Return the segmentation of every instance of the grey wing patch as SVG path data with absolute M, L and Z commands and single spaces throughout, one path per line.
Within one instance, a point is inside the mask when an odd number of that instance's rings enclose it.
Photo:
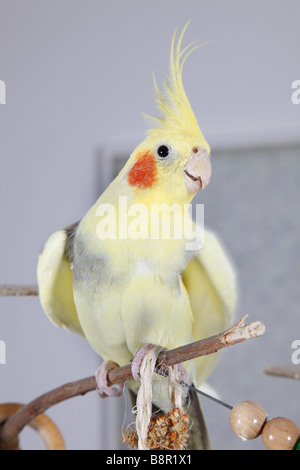
M 67 236 L 65 247 L 65 254 L 70 261 L 73 262 L 74 254 L 74 242 L 76 234 L 80 221 L 68 226 L 64 229 Z

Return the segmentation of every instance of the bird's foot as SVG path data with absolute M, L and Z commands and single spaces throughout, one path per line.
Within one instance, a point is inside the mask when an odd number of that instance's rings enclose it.
M 118 365 L 111 361 L 104 361 L 98 368 L 95 373 L 96 382 L 98 387 L 98 392 L 101 398 L 112 397 L 117 397 L 123 395 L 124 383 L 120 383 L 112 385 L 108 385 L 108 375 L 109 371 L 113 369 L 118 367 Z
M 142 348 L 137 350 L 135 354 L 134 358 L 131 364 L 131 368 L 133 379 L 137 381 L 140 381 L 140 370 L 142 362 L 145 356 L 148 352 L 154 345 L 152 344 L 147 344 L 142 347 Z
M 140 370 L 142 362 L 145 356 L 148 352 L 155 345 L 151 344 L 146 344 L 146 345 L 141 348 L 142 349 L 137 350 L 133 360 L 131 364 L 131 369 L 134 380 L 139 381 L 140 379 Z M 182 364 L 178 364 L 179 371 L 181 376 L 181 380 L 184 384 L 188 384 L 189 380 L 189 375 L 188 373 Z M 165 372 L 166 372 L 167 375 L 167 369 Z M 163 368 L 162 371 L 163 373 Z

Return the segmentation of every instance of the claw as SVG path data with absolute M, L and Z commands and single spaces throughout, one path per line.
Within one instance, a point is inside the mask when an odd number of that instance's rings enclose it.
M 179 365 L 178 363 L 178 368 L 181 375 L 181 380 L 183 383 L 188 385 L 189 383 L 189 375 L 182 363 L 180 363 Z

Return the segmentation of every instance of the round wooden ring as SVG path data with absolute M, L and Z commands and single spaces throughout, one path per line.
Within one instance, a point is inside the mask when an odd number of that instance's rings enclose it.
M 59 430 L 50 418 L 43 413 L 32 420 L 28 425 L 36 431 L 37 431 L 43 441 L 45 445 L 47 450 L 66 450 L 64 440 Z M 24 405 L 15 403 L 0 404 L 0 425 L 11 417 L 24 407 Z M 0 442 L 0 448 L 14 450 L 18 450 L 18 441 L 13 442 L 10 446 Z

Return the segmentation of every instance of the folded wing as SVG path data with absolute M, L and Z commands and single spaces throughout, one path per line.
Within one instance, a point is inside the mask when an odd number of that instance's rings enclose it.
M 37 273 L 40 300 L 43 308 L 50 321 L 58 326 L 74 332 L 84 337 L 84 335 L 77 314 L 73 294 L 72 250 L 74 236 L 78 225 L 78 222 L 51 235 L 39 257 Z
M 189 295 L 194 319 L 194 327 L 193 332 L 195 341 L 214 335 L 223 331 L 232 325 L 233 318 L 236 307 L 237 297 L 237 289 L 235 272 L 231 263 L 221 243 L 215 234 L 209 231 L 205 231 L 204 240 L 204 248 L 198 252 L 196 256 L 191 260 L 182 274 L 183 282 Z M 214 367 L 219 355 L 218 353 L 195 360 L 195 385 L 199 387 L 206 379 Z

